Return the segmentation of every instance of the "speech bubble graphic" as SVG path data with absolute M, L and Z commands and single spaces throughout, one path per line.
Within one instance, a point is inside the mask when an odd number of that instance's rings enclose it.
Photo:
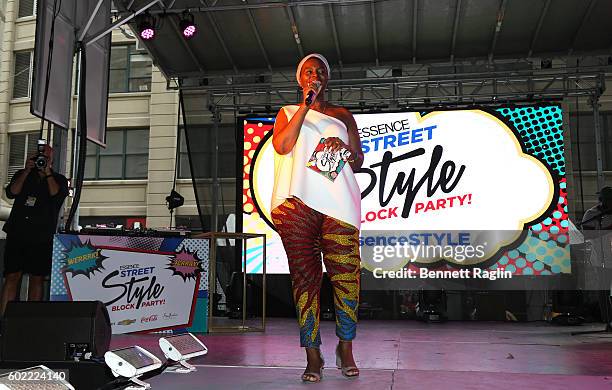
M 167 269 L 172 270 L 174 275 L 179 275 L 185 282 L 189 279 L 195 279 L 201 271 L 201 260 L 195 252 L 191 252 L 185 249 L 183 249 L 175 255 L 170 258 L 170 262 Z
M 84 244 L 80 245 L 78 244 L 71 246 L 71 248 L 65 251 L 65 258 L 63 261 L 62 273 L 66 273 L 70 272 L 73 277 L 77 275 L 83 275 L 89 278 L 94 273 L 103 269 L 103 260 L 107 259 L 107 257 L 101 254 L 101 250 L 93 246 L 89 240 Z
M 396 206 L 403 212 L 407 190 L 402 193 L 397 189 L 393 193 L 394 185 L 411 186 L 416 193 L 405 221 L 401 221 L 405 228 L 417 228 L 421 230 L 522 230 L 526 224 L 546 212 L 554 196 L 554 186 L 552 174 L 546 165 L 531 155 L 524 153 L 516 134 L 496 116 L 482 110 L 435 111 L 422 117 L 417 113 L 385 114 L 384 122 L 393 122 L 400 119 L 408 122 L 412 130 L 362 139 L 362 144 L 369 146 L 363 166 L 377 175 L 373 190 L 367 196 L 370 208 Z M 452 207 L 446 202 L 445 207 L 429 212 L 416 212 L 416 203 L 427 203 L 433 199 L 438 206 L 437 200 L 472 193 L 470 205 L 462 205 L 458 202 Z M 379 115 L 355 115 L 359 128 L 369 128 L 377 125 L 383 118 Z M 395 161 L 383 173 L 383 167 L 376 165 L 383 161 L 385 153 L 391 153 L 392 159 L 398 159 L 404 154 L 417 151 L 422 154 Z M 362 230 L 389 230 L 388 223 L 379 219 L 362 223 Z M 362 190 L 375 181 L 367 174 L 360 174 L 356 176 Z M 438 185 L 440 177 L 450 177 L 446 185 Z M 437 165 L 432 167 L 433 157 L 439 157 Z M 427 179 L 417 188 L 418 183 L 423 177 Z M 426 174 L 432 169 L 432 181 Z M 397 182 L 403 173 L 403 181 Z M 410 182 L 412 171 L 415 178 Z M 453 188 L 448 192 L 444 187 Z M 461 167 L 465 167 L 461 175 Z
M 555 191 L 554 175 L 543 162 L 524 152 L 517 135 L 503 122 L 495 116 L 483 110 L 435 111 L 424 116 L 417 113 L 385 114 L 384 122 L 402 121 L 409 124 L 410 130 L 362 138 L 365 155 L 364 172 L 356 175 L 360 187 L 366 190 L 364 202 L 372 210 L 397 207 L 400 217 L 393 224 L 381 219 L 362 220 L 362 230 L 430 230 L 473 231 L 472 244 L 485 246 L 485 255 L 469 261 L 446 258 L 449 262 L 459 265 L 477 264 L 492 257 L 503 247 L 519 239 L 527 225 L 545 214 L 553 202 Z M 355 115 L 360 129 L 379 128 L 382 117 L 378 115 Z M 424 264 L 439 261 L 438 256 L 412 260 Z M 463 194 L 470 194 L 469 201 L 461 201 Z

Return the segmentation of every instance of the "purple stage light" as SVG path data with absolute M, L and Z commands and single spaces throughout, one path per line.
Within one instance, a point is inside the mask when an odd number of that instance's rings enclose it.
M 179 26 L 184 38 L 187 39 L 191 39 L 197 32 L 197 28 L 195 23 L 193 14 L 187 11 L 180 16 Z
M 156 31 L 155 30 L 155 26 L 157 25 L 157 21 L 155 17 L 147 13 L 138 17 L 138 21 L 137 26 L 139 35 L 142 40 L 149 41 L 155 38 Z
M 197 30 L 195 25 L 191 24 L 183 28 L 183 36 L 186 38 L 190 38 L 194 36 Z
M 153 39 L 155 35 L 155 31 L 153 28 L 149 27 L 146 27 L 142 29 L 141 28 L 140 35 L 143 40 L 151 40 Z

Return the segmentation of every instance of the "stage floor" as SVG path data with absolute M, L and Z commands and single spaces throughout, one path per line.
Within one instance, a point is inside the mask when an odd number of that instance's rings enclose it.
M 329 365 L 320 384 L 303 384 L 299 379 L 305 365 L 305 357 L 299 345 L 296 321 L 291 319 L 269 319 L 265 333 L 232 334 L 214 334 L 200 336 L 210 351 L 208 355 L 191 361 L 198 367 L 198 372 L 187 374 L 166 373 L 148 380 L 154 390 L 237 389 L 294 389 L 312 385 L 319 389 L 340 389 L 350 386 L 351 390 L 398 389 L 469 389 L 473 390 L 532 389 L 612 389 L 612 334 L 570 336 L 571 331 L 603 328 L 603 323 L 576 327 L 564 327 L 540 323 L 450 322 L 439 324 L 429 324 L 413 321 L 392 321 L 362 320 L 358 326 L 358 337 L 354 343 L 355 357 L 362 374 L 358 379 L 346 379 L 333 366 L 336 341 L 333 322 L 325 321 L 321 324 L 324 356 Z M 158 335 L 115 335 L 112 340 L 111 349 L 137 344 L 162 357 L 157 344 Z

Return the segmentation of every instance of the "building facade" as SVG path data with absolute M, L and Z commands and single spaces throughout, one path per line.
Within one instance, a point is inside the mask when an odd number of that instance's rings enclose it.
M 128 27 L 113 31 L 109 90 L 107 132 L 107 148 L 101 148 L 92 143 L 88 144 L 85 178 L 79 211 L 80 225 L 102 223 L 131 224 L 135 221 L 146 221 L 147 227 L 169 226 L 169 214 L 165 200 L 173 185 L 178 99 L 176 91 L 166 91 L 166 81 L 153 65 L 146 51 L 140 48 Z M 2 46 L 0 89 L 0 179 L 4 186 L 15 171 L 23 166 L 26 156 L 34 152 L 41 120 L 30 114 L 30 92 L 32 80 L 32 67 L 36 21 L 34 0 L 8 0 L 3 13 Z M 197 215 L 191 182 L 185 179 L 178 179 L 177 190 L 186 197 L 187 204 L 176 212 L 190 217 Z M 76 108 L 77 98 L 75 94 L 71 108 L 72 128 L 76 127 Z M 67 178 L 71 175 L 72 158 L 68 155 L 65 162 Z M 68 146 L 72 144 L 72 131 L 67 131 Z M 7 203 L 3 197 L 5 215 Z

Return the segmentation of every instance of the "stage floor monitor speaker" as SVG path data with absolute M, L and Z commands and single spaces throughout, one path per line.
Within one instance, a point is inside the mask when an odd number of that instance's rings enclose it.
M 582 292 L 577 290 L 557 290 L 552 293 L 552 322 L 563 325 L 579 325 L 584 322 L 583 311 L 584 306 L 583 301 Z
M 108 313 L 103 303 L 98 301 L 85 301 L 63 302 L 9 302 L 2 323 L 2 339 L 1 344 L 2 360 L 7 361 L 23 361 L 27 362 L 48 361 L 64 361 L 83 357 L 87 352 L 91 352 L 94 356 L 101 357 L 109 349 L 111 336 L 111 328 Z

